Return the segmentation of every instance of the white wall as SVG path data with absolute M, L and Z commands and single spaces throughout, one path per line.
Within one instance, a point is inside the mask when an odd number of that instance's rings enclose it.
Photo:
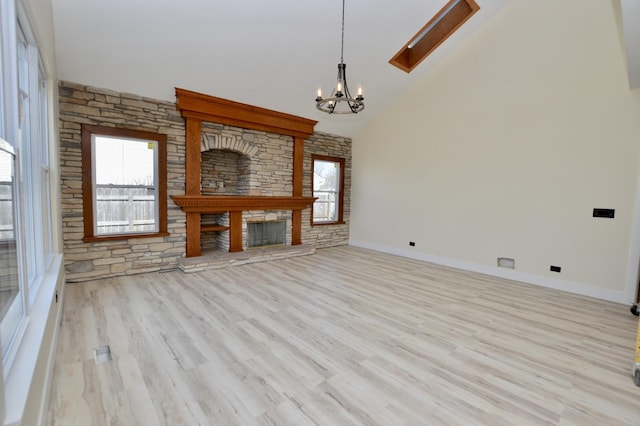
M 354 138 L 351 239 L 354 244 L 575 291 L 612 300 L 624 301 L 638 170 L 638 148 L 640 144 L 640 91 L 629 91 L 623 52 L 611 2 L 599 0 L 515 0 L 396 102 Z M 495 269 L 497 256 L 515 258 L 516 272 Z M 592 218 L 594 208 L 615 208 L 615 220 Z M 551 264 L 563 267 L 560 274 L 548 271 Z
M 41 55 L 48 74 L 57 80 L 54 37 L 52 2 L 51 0 L 20 0 L 27 14 L 36 38 Z

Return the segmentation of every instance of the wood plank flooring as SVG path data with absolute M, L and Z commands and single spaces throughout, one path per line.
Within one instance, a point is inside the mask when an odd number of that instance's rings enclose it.
M 633 384 L 631 370 L 638 321 L 624 306 L 478 274 L 470 273 L 356 248 L 347 246 L 320 250 L 309 256 L 186 275 L 181 272 L 157 273 L 67 285 L 49 412 L 50 425 L 476 425 L 640 425 L 640 388 Z M 93 348 L 110 344 L 113 361 L 95 364 Z

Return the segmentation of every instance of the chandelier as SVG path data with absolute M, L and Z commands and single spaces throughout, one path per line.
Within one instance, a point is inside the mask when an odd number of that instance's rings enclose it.
M 344 42 L 344 22 L 345 0 L 343 0 L 342 15 L 342 38 L 340 62 L 338 66 L 337 82 L 335 87 L 328 98 L 323 98 L 320 87 L 317 92 L 316 103 L 316 107 L 321 111 L 331 114 L 356 114 L 364 109 L 364 100 L 362 87 L 358 87 L 355 99 L 351 94 L 348 87 L 346 77 L 346 65 L 343 60 Z

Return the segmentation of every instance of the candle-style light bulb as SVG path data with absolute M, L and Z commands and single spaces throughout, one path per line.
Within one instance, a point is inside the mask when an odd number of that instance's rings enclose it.
M 321 88 L 318 88 L 317 91 L 317 97 L 320 98 L 322 97 L 322 92 Z
M 363 95 L 363 91 L 362 86 L 359 86 L 357 90 L 357 94 L 358 96 L 362 96 Z
M 339 81 L 338 80 L 337 87 L 337 92 L 342 92 L 342 83 Z

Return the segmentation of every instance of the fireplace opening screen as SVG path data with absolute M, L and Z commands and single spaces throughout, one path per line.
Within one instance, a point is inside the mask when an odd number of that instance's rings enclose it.
M 247 248 L 283 245 L 285 244 L 285 221 L 266 221 L 262 222 L 247 222 Z

